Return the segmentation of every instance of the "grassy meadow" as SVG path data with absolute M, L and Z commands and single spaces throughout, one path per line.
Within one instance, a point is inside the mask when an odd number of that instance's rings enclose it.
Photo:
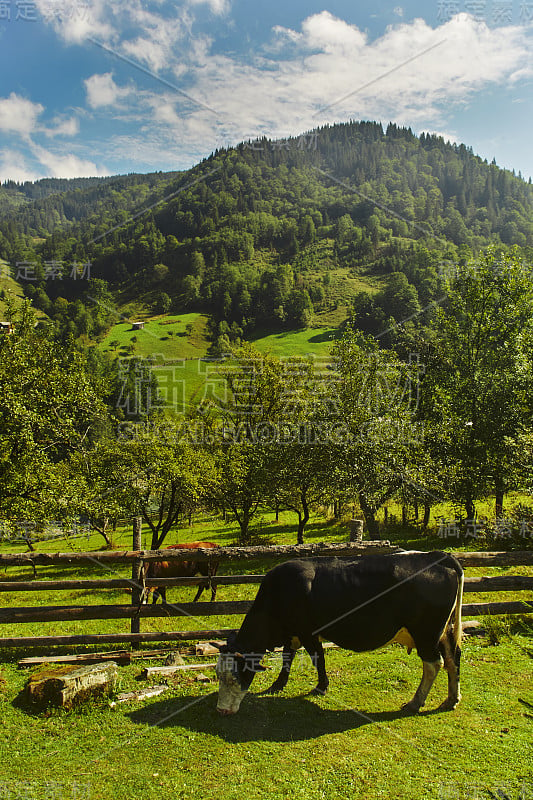
M 31 670 L 16 667 L 19 657 L 45 653 L 41 650 L 0 650 L 0 721 L 2 725 L 2 786 L 5 797 L 45 797 L 129 800 L 156 797 L 166 800 L 224 797 L 230 800 L 269 798 L 276 800 L 339 798 L 358 800 L 370 798 L 446 798 L 487 797 L 529 798 L 533 792 L 533 650 L 531 617 L 491 620 L 486 637 L 467 637 L 463 645 L 462 680 L 463 701 L 454 712 L 434 713 L 446 693 L 446 675 L 439 675 L 424 710 L 413 718 L 398 711 L 414 692 L 422 674 L 420 659 L 396 645 L 362 655 L 330 648 L 325 655 L 331 686 L 325 698 L 309 695 L 317 680 L 310 658 L 302 650 L 295 660 L 287 689 L 276 697 L 262 695 L 280 669 L 280 654 L 266 655 L 267 672 L 257 676 L 237 716 L 225 719 L 215 713 L 217 686 L 213 668 L 204 668 L 205 683 L 192 671 L 167 679 L 169 690 L 157 698 L 111 706 L 104 698 L 70 711 L 50 709 L 40 713 L 28 707 L 20 695 Z M 24 606 L 129 603 L 129 595 L 121 590 L 1 593 L 3 606 Z M 128 629 L 127 621 L 103 621 L 2 625 L 2 636 L 116 632 Z M 172 531 L 166 543 L 205 539 L 228 545 L 236 540 L 236 525 L 219 517 L 198 516 L 190 527 Z M 185 630 L 239 626 L 238 616 L 193 618 L 173 617 L 142 620 L 141 630 Z M 266 510 L 254 529 L 258 541 L 289 543 L 295 541 L 295 516 L 284 511 L 277 522 Z M 110 578 L 129 574 L 128 568 L 105 568 L 95 565 L 87 568 L 37 567 L 37 578 Z M 308 541 L 346 541 L 346 527 L 315 514 L 308 531 Z M 137 679 L 143 667 L 163 663 L 145 657 L 119 668 L 119 683 L 114 694 L 147 686 Z M 103 540 L 94 533 L 88 538 L 46 541 L 39 545 L 40 551 L 100 549 Z M 424 537 L 412 527 L 402 533 L 393 528 L 394 543 L 419 549 L 443 546 L 433 532 Z M 257 586 L 219 586 L 217 600 L 254 598 Z M 263 572 L 273 564 L 266 560 L 221 566 L 219 574 Z M 533 574 L 533 568 L 467 569 L 467 574 Z M 192 601 L 193 588 L 169 589 L 169 603 Z M 130 547 L 131 530 L 129 524 L 116 531 L 116 549 Z M 31 578 L 29 568 L 9 567 L 1 579 Z M 214 658 L 186 656 L 187 660 L 214 664 Z M 488 599 L 487 595 L 467 595 L 467 602 Z M 98 648 L 56 648 L 64 653 Z M 12 544 L 1 548 L 13 552 L 26 548 Z M 491 599 L 505 599 L 502 593 L 491 595 Z

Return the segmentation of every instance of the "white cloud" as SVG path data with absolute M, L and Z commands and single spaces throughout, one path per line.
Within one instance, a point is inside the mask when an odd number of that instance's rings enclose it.
M 108 72 L 103 74 L 95 74 L 84 81 L 87 95 L 87 102 L 90 107 L 94 109 L 114 105 L 118 99 L 127 95 L 131 91 L 127 88 L 120 88 L 114 81 L 112 73 Z
M 79 132 L 79 122 L 77 118 L 73 117 L 67 119 L 54 118 L 53 122 L 54 128 L 44 128 L 43 131 L 48 137 L 61 136 L 71 137 L 76 136 Z
M 10 179 L 20 182 L 37 180 L 44 176 L 33 169 L 28 164 L 22 153 L 9 149 L 0 151 L 0 182 Z
M 193 30 L 195 11 L 207 7 L 217 15 L 229 11 L 229 0 L 186 0 L 169 13 L 169 4 L 139 0 L 88 0 L 90 13 L 86 20 L 64 18 L 51 21 L 66 41 L 73 42 L 92 35 L 118 54 L 138 62 L 200 102 L 218 111 L 216 115 L 156 82 L 134 90 L 137 72 L 132 68 L 129 87 L 117 86 L 111 72 L 95 74 L 85 80 L 88 108 L 98 109 L 111 126 L 124 123 L 120 137 L 102 139 L 102 152 L 118 153 L 117 157 L 139 164 L 143 152 L 155 168 L 175 157 L 177 168 L 187 165 L 216 147 L 263 135 L 280 138 L 339 120 L 356 119 L 392 120 L 420 130 L 445 131 L 450 125 L 449 114 L 454 105 L 464 105 L 487 87 L 518 86 L 532 76 L 531 30 L 525 26 L 490 28 L 463 13 L 435 29 L 421 19 L 406 21 L 396 8 L 397 22 L 373 41 L 360 29 L 326 11 L 310 15 L 296 28 L 274 27 L 271 42 L 252 57 L 214 51 L 212 39 Z M 84 175 L 96 169 L 92 148 L 88 161 L 71 155 L 63 165 L 55 156 L 43 162 L 48 169 L 82 169 Z M 42 106 L 18 106 L 18 130 L 34 131 Z M 75 134 L 74 122 L 56 124 L 56 133 Z M 0 108 L 0 131 L 14 117 Z M 52 4 L 60 0 L 37 0 L 39 5 Z M 442 135 L 454 142 L 451 133 Z
M 97 177 L 109 175 L 109 171 L 104 167 L 98 167 L 91 161 L 80 158 L 73 154 L 58 154 L 46 149 L 39 145 L 33 143 L 31 148 L 34 155 L 45 168 L 45 174 L 50 177 L 62 178 L 85 177 Z
M 18 134 L 26 138 L 36 130 L 38 123 L 38 118 L 45 109 L 41 104 L 32 102 L 12 92 L 8 98 L 0 98 L 0 131 L 5 133 Z
M 194 6 L 200 5 L 207 4 L 212 12 L 217 15 L 225 14 L 229 12 L 231 5 L 230 0 L 189 0 L 189 3 Z
M 104 0 L 85 0 L 81 2 L 75 2 L 71 0 L 33 0 L 45 22 L 53 26 L 56 32 L 68 43 L 80 43 L 91 37 L 101 40 L 107 40 L 111 38 L 115 31 L 113 26 L 109 20 L 103 19 L 107 14 L 107 9 Z

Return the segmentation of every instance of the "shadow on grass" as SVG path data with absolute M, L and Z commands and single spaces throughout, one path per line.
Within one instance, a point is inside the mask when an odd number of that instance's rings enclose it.
M 332 329 L 330 329 L 323 332 L 312 337 L 308 341 L 311 343 L 320 343 L 333 341 L 339 338 L 339 331 Z
M 212 736 L 218 736 L 231 744 L 253 741 L 289 742 L 310 740 L 327 734 L 343 732 L 376 723 L 393 721 L 410 715 L 401 710 L 374 713 L 360 712 L 356 709 L 325 709 L 307 699 L 307 695 L 289 698 L 254 694 L 247 695 L 238 714 L 229 717 L 219 715 L 216 709 L 217 692 L 203 697 L 204 703 L 197 697 L 187 696 L 171 701 L 161 701 L 127 714 L 134 723 L 162 727 L 178 727 Z

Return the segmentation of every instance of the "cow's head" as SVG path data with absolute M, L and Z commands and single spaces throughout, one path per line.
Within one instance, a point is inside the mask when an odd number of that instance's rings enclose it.
M 243 698 L 248 690 L 256 673 L 266 669 L 260 664 L 261 654 L 243 654 L 238 651 L 233 637 L 229 637 L 227 644 L 221 647 L 216 669 L 216 673 L 219 680 L 219 692 L 217 706 L 217 711 L 224 715 L 231 715 L 237 713 Z

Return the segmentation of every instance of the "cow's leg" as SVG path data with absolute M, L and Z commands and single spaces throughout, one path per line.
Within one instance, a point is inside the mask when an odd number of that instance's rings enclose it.
M 157 603 L 158 598 L 161 597 L 161 601 L 166 604 L 166 587 L 158 587 L 154 588 L 152 605 L 153 604 Z
M 266 693 L 273 694 L 280 692 L 284 689 L 288 681 L 291 666 L 297 650 L 292 648 L 287 643 L 284 647 L 282 657 L 282 668 L 277 678 L 271 686 L 267 689 Z
M 202 581 L 199 585 L 197 592 L 194 598 L 193 602 L 197 602 L 199 598 L 203 592 L 205 587 L 205 585 Z
M 314 636 L 307 638 L 301 638 L 301 642 L 304 647 L 310 656 L 313 663 L 317 670 L 318 678 L 318 683 L 312 693 L 315 694 L 325 695 L 329 685 L 329 680 L 326 673 L 324 651 L 321 643 L 318 637 Z
M 439 710 L 453 710 L 458 704 L 461 698 L 460 689 L 460 665 L 461 651 L 460 647 L 456 647 L 454 652 L 453 634 L 448 632 L 442 642 L 445 668 L 448 674 L 448 698 L 439 706 Z
M 430 661 L 423 661 L 423 674 L 422 679 L 412 700 L 402 706 L 402 709 L 406 711 L 418 712 L 419 709 L 424 706 L 427 696 L 443 663 L 442 659 L 439 654 L 438 660 Z

